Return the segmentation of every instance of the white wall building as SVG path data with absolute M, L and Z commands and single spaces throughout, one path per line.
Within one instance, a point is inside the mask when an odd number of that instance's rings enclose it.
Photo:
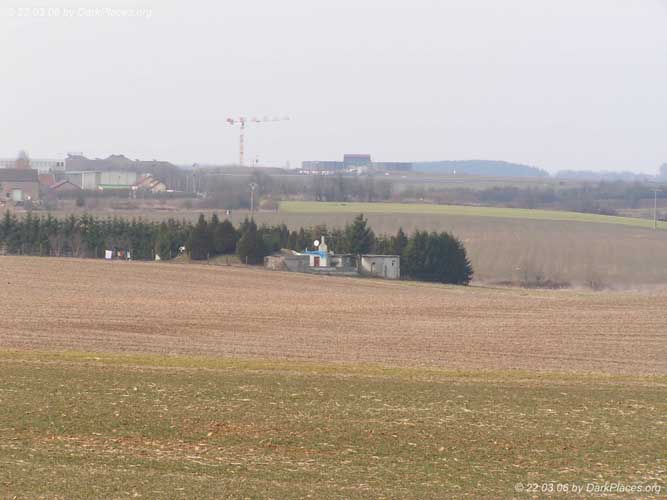
M 61 172 L 65 171 L 65 159 L 40 159 L 30 158 L 28 161 L 29 168 L 37 170 L 39 174 L 43 174 Z M 8 159 L 10 158 L 0 158 L 0 168 L 6 168 L 13 169 L 17 167 L 17 158 Z
M 379 277 L 386 279 L 400 279 L 400 257 L 395 255 L 362 255 L 359 264 L 359 270 L 360 274 L 365 275 Z
M 65 175 L 67 180 L 85 190 L 98 190 L 123 188 L 130 189 L 136 184 L 138 176 L 136 172 L 128 171 L 68 171 Z

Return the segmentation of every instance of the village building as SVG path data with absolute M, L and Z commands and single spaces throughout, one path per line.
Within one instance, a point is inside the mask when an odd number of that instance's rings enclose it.
M 13 169 L 7 168 L 5 169 L 0 169 L 0 200 L 4 205 L 8 202 L 17 203 L 22 203 L 28 201 L 39 201 L 39 183 L 37 170 L 31 169 Z
M 97 190 L 101 191 L 110 190 L 130 190 L 137 181 L 138 176 L 136 172 L 128 171 L 108 171 L 67 171 L 64 178 L 84 190 Z
M 62 180 L 53 184 L 49 187 L 52 192 L 59 193 L 77 191 L 81 191 L 80 187 L 67 180 Z
M 55 175 L 52 173 L 44 173 L 46 174 L 39 173 L 38 180 L 40 187 L 44 190 L 49 188 L 56 183 Z
M 132 190 L 136 192 L 141 191 L 153 193 L 162 193 L 167 191 L 166 185 L 154 176 L 150 174 L 143 174 L 139 179 L 132 187 Z

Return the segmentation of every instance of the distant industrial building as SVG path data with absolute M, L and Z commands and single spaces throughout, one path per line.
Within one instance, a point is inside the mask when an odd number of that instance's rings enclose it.
M 413 163 L 409 162 L 373 162 L 370 154 L 345 154 L 342 161 L 302 161 L 302 173 L 356 173 L 361 174 L 376 171 L 399 171 L 404 172 L 413 170 Z
M 367 154 L 344 154 L 343 165 L 347 167 L 372 166 L 372 162 L 371 155 Z
M 31 159 L 25 151 L 21 151 L 15 159 L 0 159 L 0 170 L 5 181 L 5 196 L 9 191 L 9 197 L 19 202 L 28 199 L 37 200 L 39 191 L 32 190 L 32 185 L 26 185 L 13 190 L 7 187 L 9 182 L 15 183 L 17 178 L 32 178 L 33 174 L 14 174 L 17 170 L 34 172 L 44 193 L 48 192 L 57 193 L 76 190 L 99 191 L 127 191 L 133 193 L 162 193 L 167 191 L 167 184 L 162 180 L 163 174 L 167 177 L 179 169 L 171 163 L 154 160 L 148 161 L 132 160 L 123 155 L 111 155 L 106 158 L 89 159 L 80 153 L 69 153 L 65 159 Z M 3 196 L 2 202 L 6 201 Z
M 84 190 L 94 190 L 101 191 L 131 189 L 137 183 L 138 175 L 136 172 L 128 171 L 67 171 L 64 176 L 66 180 Z
M 11 159 L 5 158 L 0 159 L 0 169 L 24 169 L 28 168 L 37 170 L 39 174 L 46 174 L 59 172 L 63 172 L 65 169 L 65 159 L 36 159 L 24 157 Z
M 17 158 L 0 158 L 0 168 L 29 168 L 37 170 L 39 174 L 57 174 L 69 171 L 77 172 L 88 171 L 97 172 L 111 170 L 123 170 L 130 169 L 138 172 L 156 168 L 174 168 L 174 165 L 168 162 L 154 160 L 148 161 L 132 160 L 123 155 L 111 155 L 106 158 L 97 158 L 91 159 L 84 156 L 80 153 L 69 153 L 66 158 L 58 159 L 31 158 L 24 152 L 20 152 Z
M 153 160 L 146 161 L 142 160 L 132 160 L 123 155 L 111 155 L 106 158 L 99 158 L 91 159 L 77 153 L 78 154 L 69 154 L 65 161 L 66 171 L 87 171 L 132 170 L 136 172 L 143 172 L 150 171 L 157 168 L 168 169 L 176 168 L 175 165 L 165 161 Z
M 109 191 L 114 190 L 128 190 L 158 193 L 167 191 L 167 185 L 156 177 L 156 171 L 165 172 L 170 172 L 178 168 L 168 162 L 154 160 L 150 161 L 132 160 L 123 155 L 112 155 L 103 159 L 90 159 L 80 154 L 69 154 L 66 160 L 66 172 L 60 177 L 68 180 L 82 189 L 87 190 Z

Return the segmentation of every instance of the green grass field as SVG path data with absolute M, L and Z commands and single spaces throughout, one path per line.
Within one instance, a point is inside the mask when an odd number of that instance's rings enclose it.
M 0 498 L 405 498 L 547 498 L 515 490 L 515 484 L 602 484 L 606 481 L 660 486 L 664 495 L 667 466 L 666 378 L 531 374 L 520 372 L 461 373 L 431 370 L 230 360 L 79 353 L 22 353 L 7 351 L 0 353 Z M 605 498 L 628 498 L 611 494 Z
M 285 213 L 304 214 L 349 214 L 353 213 L 376 214 L 409 214 L 432 215 L 444 215 L 542 220 L 585 222 L 626 225 L 627 226 L 653 228 L 653 221 L 645 219 L 601 215 L 584 213 L 548 210 L 524 209 L 426 204 L 390 203 L 360 203 L 316 202 L 282 201 L 280 205 L 280 211 Z M 661 229 L 667 229 L 667 223 L 659 222 L 657 226 Z

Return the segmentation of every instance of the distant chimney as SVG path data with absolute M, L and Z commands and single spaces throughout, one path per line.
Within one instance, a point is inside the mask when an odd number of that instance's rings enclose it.
M 29 169 L 30 167 L 30 159 L 28 154 L 24 151 L 20 151 L 15 162 L 15 167 L 18 169 Z

